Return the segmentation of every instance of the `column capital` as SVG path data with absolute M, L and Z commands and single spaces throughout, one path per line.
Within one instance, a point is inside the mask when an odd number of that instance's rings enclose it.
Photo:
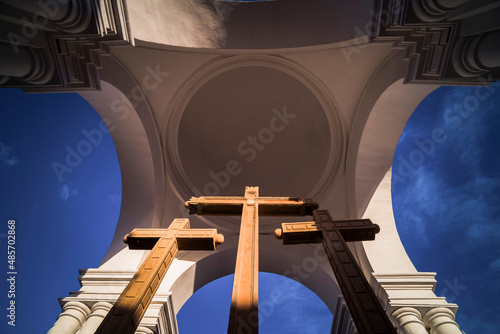
M 427 272 L 416 272 L 412 273 L 372 273 L 371 285 L 386 311 L 391 316 L 391 320 L 395 324 L 401 325 L 401 321 L 412 321 L 413 323 L 422 322 L 422 315 L 426 314 L 433 309 L 445 309 L 454 316 L 458 309 L 456 304 L 447 302 L 445 297 L 439 297 L 435 295 L 434 290 L 436 286 L 435 273 Z M 423 327 L 421 324 L 416 327 Z
M 108 302 L 97 302 L 91 306 L 91 315 L 89 316 L 104 316 L 98 311 L 103 311 L 105 312 L 104 317 L 111 308 L 112 306 L 112 304 Z
M 78 334 L 94 334 L 96 330 L 99 326 L 108 313 L 112 306 L 112 304 L 107 302 L 97 302 L 92 305 L 91 309 L 91 313 L 88 318 L 85 324 L 83 325 Z
M 455 321 L 455 315 L 452 311 L 447 308 L 443 307 L 438 307 L 429 310 L 425 313 L 423 318 L 424 322 L 430 329 L 430 334 L 461 334 L 460 327 Z
M 451 16 L 452 12 L 456 9 L 460 7 L 464 4 L 470 0 L 415 0 L 411 2 L 412 8 L 418 18 L 424 22 L 439 22 L 444 20 Z
M 455 71 L 464 77 L 468 77 L 487 76 L 496 71 L 500 71 L 500 61 L 499 57 L 500 53 L 500 49 L 496 46 L 499 38 L 500 38 L 500 30 L 499 30 L 461 38 L 455 44 L 452 57 L 453 66 Z
M 63 305 L 63 313 L 60 314 L 58 318 L 62 317 L 63 316 L 69 316 L 79 321 L 80 325 L 83 325 L 90 314 L 91 312 L 90 308 L 88 306 L 81 302 L 75 301 L 71 301 L 73 302 L 67 302 L 67 303 Z M 73 312 L 70 311 L 75 311 Z
M 421 314 L 416 308 L 410 307 L 403 307 L 395 310 L 391 315 L 395 321 L 400 333 L 423 334 L 427 334 L 427 331 L 424 323 L 423 323 Z
M 91 311 L 89 307 L 83 303 L 79 301 L 71 301 L 64 304 L 62 308 L 63 312 L 58 316 L 57 320 L 47 333 L 48 334 L 73 334 L 81 328 L 90 314 Z

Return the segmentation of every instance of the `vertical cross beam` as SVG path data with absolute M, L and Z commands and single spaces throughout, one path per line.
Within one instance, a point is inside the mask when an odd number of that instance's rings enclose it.
M 178 250 L 214 250 L 217 244 L 221 244 L 224 240 L 222 235 L 217 233 L 216 229 L 189 229 L 189 219 L 175 219 L 168 229 L 135 229 L 123 239 L 128 244 L 130 249 L 151 249 L 151 251 L 97 330 L 95 334 L 110 334 L 114 333 L 127 334 L 134 334 L 142 318 L 153 298 L 163 278 L 176 255 Z
M 257 187 L 247 187 L 245 191 L 245 196 L 246 200 L 243 204 L 242 216 L 240 230 L 240 235 L 238 243 L 237 255 L 232 293 L 228 333 L 242 333 L 241 327 L 247 327 L 247 322 L 252 329 L 251 333 L 258 333 L 258 279 L 259 263 L 258 259 L 259 209 L 259 204 L 255 199 L 259 196 Z
M 258 273 L 259 269 L 258 258 L 258 238 L 259 230 L 258 221 L 259 215 L 266 216 L 297 216 L 312 215 L 313 210 L 319 206 L 311 200 L 293 197 L 259 197 L 259 187 L 246 187 L 244 197 L 234 197 L 214 196 L 191 198 L 185 205 L 189 210 L 190 214 L 207 215 L 242 215 L 241 222 L 233 287 L 228 333 L 234 334 L 249 333 L 258 334 Z
M 327 210 L 316 210 L 313 215 L 315 222 L 299 223 L 282 223 L 282 228 L 275 231 L 276 238 L 283 239 L 283 244 L 316 243 L 321 241 L 338 283 L 357 329 L 360 334 L 397 334 L 394 328 L 359 266 L 347 245 L 346 241 L 374 240 L 380 229 L 378 225 L 374 224 L 368 219 L 345 221 L 333 221 Z

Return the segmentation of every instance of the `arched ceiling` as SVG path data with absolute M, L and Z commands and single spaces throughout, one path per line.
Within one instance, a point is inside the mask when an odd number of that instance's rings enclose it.
M 201 87 L 191 99 L 183 113 L 179 129 L 179 141 L 178 146 L 182 167 L 193 186 L 194 193 L 209 195 L 223 194 L 241 196 L 246 185 L 265 185 L 264 193 L 268 196 L 281 196 L 286 193 L 295 196 L 307 196 L 318 182 L 326 168 L 331 145 L 338 146 L 339 142 L 331 142 L 330 130 L 324 110 L 314 95 L 301 83 L 287 74 L 276 70 L 264 67 L 249 66 L 228 71 L 214 78 Z
M 354 2 L 323 0 L 291 0 L 246 2 L 241 1 L 173 0 L 157 1 L 127 1 L 126 4 L 130 19 L 130 27 L 136 40 L 166 45 L 197 48 L 222 49 L 266 49 L 299 47 L 335 43 L 366 35 L 366 27 L 375 4 L 373 0 L 363 0 Z
M 167 172 L 181 200 L 185 200 L 191 196 L 216 195 L 242 196 L 246 185 L 261 186 L 260 196 L 283 196 L 320 198 L 331 185 L 339 168 L 345 147 L 343 130 L 340 118 L 332 100 L 302 73 L 264 58 L 258 60 L 250 58 L 227 64 L 223 62 L 221 69 L 204 78 L 197 78 L 180 103 L 175 105 L 165 127 Z M 225 217 L 211 217 L 210 221 L 202 219 L 211 226 L 228 228 L 234 232 L 238 231 L 239 221 Z M 270 219 L 269 224 L 276 223 L 275 219 Z

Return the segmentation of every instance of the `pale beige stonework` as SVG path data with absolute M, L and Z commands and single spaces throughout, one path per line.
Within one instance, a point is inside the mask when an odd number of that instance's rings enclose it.
M 418 273 L 401 243 L 394 220 L 390 195 L 391 167 L 397 142 L 410 115 L 427 95 L 443 84 L 481 84 L 481 78 L 498 78 L 499 51 L 493 42 L 499 33 L 497 7 L 489 8 L 484 2 L 435 0 L 395 1 L 399 8 L 413 8 L 422 24 L 416 28 L 401 21 L 405 18 L 375 7 L 376 1 L 287 0 L 245 3 L 201 0 L 115 0 L 89 1 L 71 0 L 50 19 L 51 28 L 63 37 L 52 39 L 45 30 L 21 46 L 17 55 L 9 48 L 0 49 L 0 85 L 21 87 L 28 91 L 76 91 L 94 107 L 106 124 L 96 125 L 95 131 L 110 132 L 116 148 L 122 176 L 122 204 L 114 238 L 99 267 L 81 273 L 81 290 L 61 300 L 63 311 L 49 334 L 91 332 L 105 313 L 109 304 L 113 304 L 149 251 L 128 250 L 121 239 L 134 228 L 166 228 L 174 218 L 188 218 L 183 203 L 192 196 L 240 194 L 243 186 L 260 186 L 260 195 L 310 197 L 337 219 L 369 218 L 382 228 L 375 241 L 353 243 L 351 249 L 391 320 L 402 334 L 459 334 L 454 318 L 458 307 L 435 295 L 435 273 Z M 177 333 L 175 314 L 196 290 L 210 282 L 233 272 L 236 255 L 239 221 L 225 217 L 191 217 L 192 228 L 217 228 L 225 237 L 225 243 L 214 252 L 179 251 L 140 325 L 142 333 Z M 284 220 L 272 218 L 260 221 L 260 270 L 292 277 L 316 293 L 333 313 L 346 320 L 334 323 L 335 333 L 355 333 L 352 323 L 346 314 L 335 278 L 319 244 L 284 247 L 271 234 Z M 23 20 L 15 17 L 19 12 L 34 13 L 39 7 L 12 0 L 0 0 L 9 10 L 2 14 L 3 23 L 15 25 Z M 463 35 L 449 27 L 460 27 L 460 16 L 475 24 L 489 11 L 496 15 L 483 22 L 491 32 L 485 35 L 473 24 L 468 25 Z M 380 19 L 390 14 L 395 24 L 388 35 Z M 439 77 L 447 69 L 455 71 L 456 77 Z M 457 38 L 456 45 L 448 44 L 447 33 Z M 77 8 L 85 15 L 65 15 Z M 428 11 L 438 2 L 441 12 Z M 433 26 L 442 19 L 450 25 Z M 465 10 L 459 17 L 453 11 Z

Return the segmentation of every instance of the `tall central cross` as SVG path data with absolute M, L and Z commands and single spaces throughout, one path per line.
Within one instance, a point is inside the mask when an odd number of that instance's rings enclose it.
M 207 215 L 242 215 L 241 222 L 234 279 L 228 330 L 229 334 L 244 333 L 258 334 L 258 329 L 258 242 L 259 226 L 258 221 L 259 215 L 266 216 L 299 216 L 312 215 L 314 209 L 319 206 L 310 199 L 286 197 L 259 197 L 258 187 L 246 187 L 244 197 L 225 197 L 221 196 L 193 197 L 185 204 L 190 214 Z

